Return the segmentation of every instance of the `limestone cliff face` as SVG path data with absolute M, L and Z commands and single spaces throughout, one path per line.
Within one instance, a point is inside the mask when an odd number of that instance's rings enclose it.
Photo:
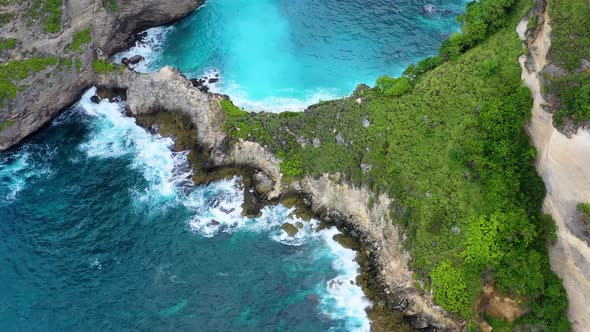
M 51 120 L 59 111 L 73 103 L 83 90 L 94 84 L 94 75 L 92 69 L 92 60 L 100 57 L 105 58 L 126 47 L 135 33 L 148 27 L 161 25 L 185 16 L 202 4 L 204 0 L 117 0 L 117 8 L 114 10 L 105 5 L 108 1 L 98 0 L 65 0 L 62 9 L 61 31 L 53 34 L 45 32 L 42 25 L 32 21 L 27 13 L 31 5 L 31 1 L 19 1 L 15 4 L 0 8 L 0 12 L 13 13 L 14 19 L 9 23 L 0 27 L 0 38 L 15 38 L 17 43 L 16 48 L 0 54 L 0 64 L 12 60 L 22 60 L 38 57 L 56 56 L 60 58 L 59 64 L 49 66 L 37 73 L 33 73 L 17 84 L 22 88 L 17 97 L 0 105 L 0 123 L 11 123 L 0 131 L 0 151 L 10 148 Z M 69 50 L 68 47 L 75 33 L 85 29 L 91 29 L 92 41 L 77 51 Z M 75 64 L 79 61 L 79 69 Z
M 546 184 L 547 194 L 543 206 L 544 212 L 551 214 L 555 220 L 558 228 L 556 244 L 549 248 L 552 269 L 561 277 L 567 292 L 569 301 L 568 316 L 575 331 L 587 331 L 590 324 L 590 255 L 590 248 L 585 240 L 579 236 L 579 213 L 576 207 L 578 203 L 590 202 L 590 139 L 590 132 L 586 129 L 580 129 L 569 138 L 553 127 L 552 115 L 543 108 L 552 102 L 546 100 L 542 92 L 542 71 L 550 65 L 547 59 L 547 54 L 551 44 L 551 24 L 545 6 L 537 7 L 537 15 L 543 18 L 543 25 L 527 38 L 526 33 L 526 16 L 519 26 L 518 33 L 530 51 L 529 55 L 520 57 L 523 80 L 532 93 L 534 100 L 531 120 L 527 128 L 537 150 L 536 168 Z M 544 5 L 545 1 L 538 1 Z

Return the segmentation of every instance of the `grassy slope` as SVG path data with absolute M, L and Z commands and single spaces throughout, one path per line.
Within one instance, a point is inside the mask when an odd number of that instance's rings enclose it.
M 563 78 L 553 78 L 547 88 L 549 92 L 558 96 L 562 102 L 562 106 L 555 116 L 554 119 L 557 126 L 562 126 L 566 120 L 570 120 L 577 125 L 590 119 L 590 70 L 583 73 L 575 73 L 582 65 L 583 58 L 590 62 L 590 3 L 586 0 L 554 0 L 549 3 L 549 14 L 552 20 L 552 46 L 549 51 L 549 58 L 557 65 L 568 70 L 570 74 Z
M 397 199 L 391 221 L 405 225 L 408 238 L 406 245 L 413 259 L 412 266 L 427 286 L 433 283 L 436 301 L 463 318 L 473 318 L 479 315 L 475 310 L 476 297 L 483 282 L 495 279 L 502 290 L 528 298 L 532 312 L 515 324 L 534 324 L 552 331 L 567 330 L 569 325 L 564 315 L 565 293 L 557 277 L 550 271 L 545 244 L 551 236 L 552 222 L 539 212 L 545 189 L 533 166 L 535 152 L 524 130 L 524 124 L 531 107 L 530 93 L 521 84 L 517 57 L 524 52 L 515 32 L 515 25 L 530 3 L 521 2 L 512 13 L 510 24 L 467 53 L 419 77 L 413 91 L 401 97 L 387 97 L 373 89 L 362 89 L 353 97 L 321 103 L 300 114 L 257 114 L 229 117 L 225 128 L 233 139 L 242 138 L 260 142 L 281 157 L 283 174 L 295 177 L 341 172 L 354 184 L 368 186 L 375 192 L 386 192 Z M 313 139 L 321 141 L 320 149 L 312 145 Z M 455 226 L 460 228 L 459 236 L 452 233 Z M 361 106 L 354 100 L 358 97 L 363 99 Z M 371 123 L 366 129 L 363 125 L 364 119 Z M 307 142 L 304 148 L 296 141 Z M 339 144 L 336 138 L 342 138 L 344 143 Z

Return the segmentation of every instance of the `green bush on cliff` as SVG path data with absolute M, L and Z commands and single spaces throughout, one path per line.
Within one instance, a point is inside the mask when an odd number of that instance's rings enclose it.
M 0 122 L 0 132 L 1 132 L 6 129 L 14 125 L 14 120 L 10 119 L 5 121 Z
M 111 72 L 116 71 L 120 71 L 124 70 L 125 67 L 121 65 L 114 64 L 106 60 L 99 59 L 95 59 L 92 63 L 92 67 L 95 73 L 100 74 L 108 73 Z
M 0 56 L 2 56 L 2 55 L 5 50 L 14 49 L 16 46 L 16 40 L 13 38 L 3 39 L 5 38 L 0 38 Z
M 522 84 L 518 57 L 522 52 L 522 45 L 515 31 L 516 25 L 527 10 L 528 2 L 523 0 L 506 16 L 507 5 L 515 1 L 501 1 L 495 6 L 472 3 L 464 22 L 471 22 L 473 28 L 463 30 L 478 36 L 477 21 L 472 16 L 479 10 L 490 10 L 481 17 L 499 17 L 498 23 L 481 18 L 486 25 L 485 39 L 467 51 L 465 41 L 446 43 L 456 48 L 456 60 L 443 63 L 438 57 L 408 69 L 403 77 L 415 86 L 404 94 L 386 94 L 385 90 L 400 81 L 388 77 L 373 89 L 363 89 L 356 95 L 311 106 L 305 113 L 284 117 L 277 114 L 261 113 L 226 119 L 225 128 L 232 142 L 241 139 L 257 141 L 281 157 L 281 172 L 294 176 L 315 176 L 325 173 L 341 173 L 350 184 L 367 187 L 376 193 L 384 192 L 395 199 L 391 214 L 394 221 L 404 228 L 407 238 L 405 245 L 412 258 L 412 267 L 423 281 L 431 280 L 437 303 L 463 317 L 478 316 L 474 309 L 481 283 L 495 281 L 501 291 L 520 295 L 528 299 L 531 312 L 514 324 L 527 328 L 531 323 L 543 330 L 553 331 L 569 324 L 564 313 L 567 306 L 565 292 L 559 280 L 550 269 L 546 246 L 547 241 L 555 238 L 555 224 L 540 213 L 545 190 L 533 164 L 536 153 L 524 128 L 532 106 L 531 94 Z M 464 40 L 462 34 L 450 39 Z
M 248 115 L 248 113 L 235 106 L 232 101 L 228 99 L 220 100 L 220 104 L 224 110 L 227 115 L 231 117 L 240 117 Z
M 0 105 L 4 105 L 6 100 L 14 99 L 17 95 L 18 92 L 24 89 L 24 87 L 18 85 L 18 82 L 26 78 L 30 75 L 41 71 L 47 67 L 58 64 L 59 60 L 58 57 L 52 56 L 54 57 L 37 57 L 25 60 L 15 60 L 7 62 L 6 64 L 0 65 Z
M 91 31 L 88 27 L 87 29 L 81 30 L 74 33 L 71 44 L 66 48 L 71 51 L 78 52 L 82 51 L 82 47 L 92 41 L 92 36 Z
M 549 93 L 558 97 L 561 102 L 561 107 L 554 117 L 555 126 L 562 127 L 567 119 L 577 125 L 590 120 L 590 75 L 588 71 L 577 72 L 581 67 L 584 59 L 590 62 L 590 26 L 589 22 L 590 12 L 590 3 L 585 0 L 556 0 L 551 2 L 548 9 L 552 24 L 551 45 L 548 56 L 551 62 L 562 68 L 566 69 L 569 73 L 561 77 L 555 77 L 547 76 L 549 83 L 544 87 Z
M 44 31 L 51 33 L 59 32 L 61 29 L 62 12 L 63 0 L 32 0 L 27 10 L 27 15 L 31 21 L 30 20 L 30 25 L 36 24 L 35 20 L 40 20 L 44 27 Z
M 103 0 L 103 5 L 109 10 L 113 12 L 115 12 L 119 10 L 119 6 L 117 0 Z
M 376 83 L 376 87 L 381 90 L 381 92 L 387 96 L 395 97 L 403 95 L 411 91 L 413 87 L 412 82 L 408 77 L 393 78 L 388 76 L 383 76 L 378 78 Z
M 456 33 L 443 43 L 441 47 L 440 52 L 444 57 L 450 60 L 455 60 L 460 54 L 481 42 L 488 36 L 505 26 L 509 19 L 510 15 L 508 15 L 509 11 L 515 6 L 518 0 L 482 0 L 469 2 L 466 9 L 466 12 L 458 17 L 458 21 L 462 24 L 461 33 Z
M 436 302 L 451 312 L 464 315 L 465 316 L 470 314 L 470 305 L 467 293 L 467 286 L 463 270 L 455 268 L 449 260 L 444 260 L 441 264 L 432 270 L 430 274 Z
M 15 16 L 15 14 L 13 13 L 8 12 L 6 13 L 0 13 L 0 27 L 1 27 L 9 23 Z

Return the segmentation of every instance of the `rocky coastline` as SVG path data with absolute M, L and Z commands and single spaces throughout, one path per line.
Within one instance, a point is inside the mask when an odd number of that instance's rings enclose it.
M 31 73 L 24 79 L 18 82 L 19 92 L 12 100 L 0 101 L 0 124 L 9 123 L 0 132 L 0 151 L 8 149 L 38 130 L 79 98 L 82 92 L 95 84 L 95 74 L 93 68 L 93 62 L 100 59 L 104 60 L 132 44 L 135 34 L 147 28 L 172 22 L 184 17 L 203 4 L 203 0 L 160 1 L 156 0 L 126 1 L 118 1 L 116 9 L 109 8 L 106 1 L 98 0 L 72 0 L 64 2 L 61 15 L 61 30 L 57 32 L 46 32 L 42 25 L 30 21 L 29 11 L 32 4 L 28 1 L 10 2 L 0 8 L 0 12 L 15 16 L 10 22 L 0 27 L 0 40 L 15 39 L 15 48 L 0 53 L 0 62 L 9 61 L 24 61 L 36 58 L 55 58 L 57 63 Z M 76 34 L 89 28 L 91 40 L 76 50 L 70 47 Z
M 225 113 L 219 102 L 228 97 L 221 95 L 203 92 L 175 68 L 165 67 L 158 72 L 143 75 L 127 69 L 122 73 L 110 73 L 98 76 L 96 82 L 99 87 L 125 91 L 129 114 L 138 118 L 140 123 L 163 134 L 176 137 L 192 137 L 195 141 L 185 140 L 177 148 L 191 150 L 190 159 L 197 170 L 196 183 L 205 183 L 228 173 L 219 170 L 232 170 L 245 178 L 246 185 L 256 189 L 253 197 L 247 198 L 246 202 L 254 201 L 254 205 L 274 204 L 292 198 L 308 208 L 311 214 L 327 224 L 336 225 L 345 235 L 353 238 L 361 243 L 364 257 L 368 258 L 363 264 L 363 273 L 375 280 L 366 283 L 377 289 L 368 290 L 377 308 L 390 312 L 398 311 L 404 314 L 413 327 L 422 329 L 459 330 L 462 324 L 436 305 L 429 293 L 419 291 L 409 266 L 409 257 L 402 247 L 403 237 L 401 229 L 392 223 L 389 215 L 392 199 L 383 194 L 376 196 L 365 188 L 356 188 L 349 185 L 337 174 L 326 174 L 317 178 L 305 177 L 301 179 L 286 181 L 280 170 L 280 160 L 258 143 L 241 140 L 231 145 L 223 129 Z M 190 120 L 192 126 L 187 127 L 182 120 L 172 122 L 159 118 L 159 114 L 174 115 Z M 245 211 L 256 215 L 256 207 Z M 215 174 L 204 179 L 198 174 Z

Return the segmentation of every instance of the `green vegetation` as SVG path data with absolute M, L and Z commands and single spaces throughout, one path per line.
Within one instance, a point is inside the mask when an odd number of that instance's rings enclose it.
M 27 11 L 27 15 L 31 20 L 30 24 L 34 25 L 36 20 L 40 20 L 44 27 L 44 31 L 50 33 L 56 33 L 61 30 L 62 10 L 63 0 L 32 0 Z
M 590 119 L 590 72 L 576 72 L 582 65 L 584 59 L 590 62 L 590 26 L 589 22 L 590 12 L 590 3 L 586 0 L 554 0 L 549 5 L 549 13 L 552 20 L 552 45 L 549 51 L 549 57 L 553 63 L 567 70 L 569 74 L 563 77 L 556 77 L 546 76 L 550 83 L 544 87 L 549 93 L 558 96 L 561 102 L 561 107 L 554 117 L 555 125 L 559 127 L 563 126 L 566 120 L 572 121 L 575 126 Z
M 9 13 L 0 13 L 0 27 L 1 27 L 9 23 L 15 16 L 15 14 L 13 13 L 7 12 Z
M 82 60 L 80 58 L 76 58 L 74 62 L 75 64 L 76 70 L 79 72 L 83 71 L 82 70 Z
M 227 99 L 225 99 L 220 101 L 220 104 L 225 111 L 228 116 L 233 117 L 239 117 L 247 115 L 247 112 L 244 111 L 234 105 L 231 100 Z
M 377 79 L 376 86 L 383 94 L 387 96 L 394 97 L 401 96 L 411 91 L 413 87 L 412 82 L 409 78 L 403 76 L 399 78 L 392 78 L 388 76 L 383 76 Z
M 8 128 L 14 125 L 14 120 L 10 119 L 5 121 L 0 122 L 0 132 L 1 132 L 7 128 Z
M 0 38 L 0 56 L 2 55 L 5 50 L 14 49 L 16 46 L 16 40 L 13 38 L 4 39 L 6 38 Z
M 433 288 L 436 289 L 435 296 L 437 303 L 452 312 L 465 315 L 466 316 L 470 314 L 470 300 L 468 294 L 468 290 L 463 271 L 459 268 L 455 268 L 449 260 L 444 260 L 441 264 L 432 270 L 430 274 Z
M 30 75 L 41 71 L 47 67 L 58 64 L 59 60 L 56 56 L 51 57 L 37 57 L 26 60 L 14 60 L 0 66 L 0 105 L 4 105 L 6 100 L 14 99 L 19 91 L 21 91 L 25 88 L 16 84 Z
M 522 45 L 515 31 L 516 25 L 527 10 L 528 1 L 482 0 L 471 4 L 463 18 L 463 34 L 454 35 L 450 40 L 460 38 L 458 52 L 452 57 L 443 46 L 442 56 L 430 58 L 408 68 L 402 77 L 414 86 L 410 91 L 387 93 L 388 89 L 400 84 L 399 80 L 381 79 L 375 89 L 360 86 L 350 98 L 323 102 L 312 106 L 304 113 L 286 115 L 261 113 L 226 118 L 226 128 L 232 143 L 239 139 L 256 141 L 267 147 L 281 159 L 281 170 L 287 177 L 316 176 L 323 173 L 342 173 L 351 184 L 367 186 L 375 193 L 385 192 L 396 199 L 390 214 L 394 222 L 405 228 L 406 246 L 412 257 L 412 266 L 421 280 L 432 287 L 437 303 L 462 318 L 471 319 L 480 315 L 475 307 L 477 295 L 483 283 L 495 281 L 500 291 L 527 299 L 530 313 L 513 323 L 527 330 L 565 331 L 570 327 L 565 312 L 567 301 L 561 282 L 550 270 L 546 242 L 555 238 L 555 224 L 540 212 L 545 193 L 543 183 L 532 164 L 536 154 L 524 129 L 532 104 L 530 93 L 522 84 L 518 56 L 522 54 Z M 516 4 L 508 16 L 509 4 Z
M 68 47 L 69 50 L 76 52 L 81 52 L 84 45 L 89 43 L 92 41 L 92 37 L 91 30 L 88 28 L 77 32 L 73 35 L 72 42 Z
M 583 224 L 585 227 L 585 232 L 590 235 L 590 203 L 580 203 L 577 205 L 577 209 L 581 212 L 581 220 Z
M 119 6 L 118 5 L 117 0 L 103 0 L 103 5 L 109 10 L 115 12 L 119 10 Z
M 120 71 L 124 70 L 125 67 L 121 65 L 114 64 L 106 60 L 97 59 L 93 60 L 92 65 L 94 72 L 98 74 L 106 73 L 116 71 Z

